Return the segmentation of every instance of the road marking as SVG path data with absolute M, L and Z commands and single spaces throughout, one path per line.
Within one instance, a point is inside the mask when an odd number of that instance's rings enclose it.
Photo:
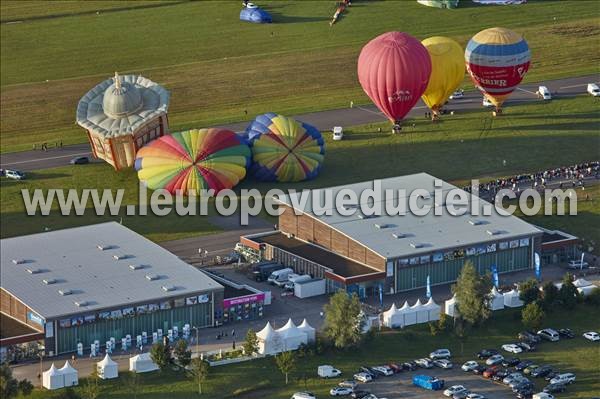
M 538 95 L 534 92 L 518 87 L 517 86 L 517 90 L 532 94 L 533 95 L 537 96 Z
M 586 83 L 582 84 L 574 85 L 561 87 L 558 89 L 566 89 L 580 87 L 586 86 L 589 84 Z M 598 82 L 595 83 L 598 84 Z
M 2 166 L 7 166 L 26 163 L 39 162 L 49 160 L 65 158 L 73 158 L 79 156 L 87 155 L 91 155 L 91 152 L 84 152 L 86 153 L 81 153 L 65 155 L 58 156 L 52 157 L 41 158 L 29 160 L 12 162 L 8 163 L 2 164 Z

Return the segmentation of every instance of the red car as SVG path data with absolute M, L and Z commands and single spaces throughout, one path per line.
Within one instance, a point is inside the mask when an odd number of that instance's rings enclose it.
M 483 373 L 483 377 L 488 379 L 491 378 L 498 372 L 499 368 L 495 366 L 494 367 L 490 367 L 486 369 Z
M 402 365 L 394 363 L 391 363 L 387 365 L 395 374 L 400 373 L 403 369 Z

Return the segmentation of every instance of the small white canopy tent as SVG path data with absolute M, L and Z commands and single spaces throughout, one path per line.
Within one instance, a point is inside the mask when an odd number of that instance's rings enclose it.
M 281 338 L 284 351 L 291 350 L 296 350 L 302 344 L 307 344 L 308 340 L 307 334 L 300 330 L 298 328 L 293 322 L 291 317 L 286 324 L 282 327 L 276 331 Z
M 406 300 L 404 304 L 400 310 L 403 315 L 404 324 L 405 326 L 409 325 L 413 325 L 417 323 L 417 314 L 413 309 L 413 307 L 409 306 L 407 301 Z
M 428 311 L 421 302 L 419 298 L 411 308 L 411 310 L 416 313 L 416 322 L 419 323 L 423 323 L 428 321 L 428 317 L 429 317 Z
M 441 308 L 433 299 L 433 297 L 431 297 L 428 302 L 424 305 L 424 307 L 428 312 L 428 321 L 435 321 L 440 319 Z
M 130 358 L 129 361 L 129 370 L 137 373 L 141 373 L 154 371 L 159 369 L 158 365 L 155 364 L 152 360 L 149 353 L 142 353 Z
M 497 290 L 495 286 L 494 286 L 491 291 L 490 296 L 490 308 L 492 311 L 499 310 L 503 309 L 505 305 L 504 300 L 504 296 Z
M 445 314 L 451 317 L 455 317 L 456 297 L 454 294 L 453 297 L 445 301 Z
M 69 361 L 67 360 L 64 365 L 59 371 L 63 375 L 64 381 L 64 386 L 67 387 L 74 386 L 78 385 L 78 371 L 70 365 Z
M 303 332 L 307 335 L 308 342 L 315 342 L 316 338 L 316 329 L 309 325 L 309 324 L 305 318 L 302 322 L 298 327 L 299 330 Z
M 112 360 L 108 354 L 106 354 L 103 360 L 97 363 L 97 370 L 99 378 L 104 379 L 112 379 L 118 377 L 118 364 Z
M 586 296 L 590 294 L 594 289 L 599 288 L 595 285 L 591 284 L 586 286 L 577 288 L 578 291 L 580 295 Z
M 50 369 L 44 372 L 43 373 L 43 387 L 50 390 L 58 389 L 64 387 L 64 378 L 60 370 L 56 369 L 56 368 L 53 362 Z
M 385 326 L 390 328 L 403 327 L 404 323 L 403 316 L 403 311 L 401 311 L 395 306 L 394 302 L 389 309 L 383 313 L 383 323 Z
M 259 341 L 259 348 L 258 352 L 264 355 L 273 354 L 279 352 L 280 348 L 281 340 L 276 331 L 271 326 L 270 322 L 268 322 L 263 329 L 257 333 L 257 337 Z
M 579 278 L 574 281 L 573 282 L 574 286 L 578 288 L 588 287 L 589 286 L 593 284 L 583 278 Z
M 504 301 L 504 305 L 507 307 L 515 308 L 516 307 L 520 307 L 524 304 L 519 297 L 519 295 L 520 295 L 518 291 L 514 289 L 512 289 L 512 290 L 503 294 Z

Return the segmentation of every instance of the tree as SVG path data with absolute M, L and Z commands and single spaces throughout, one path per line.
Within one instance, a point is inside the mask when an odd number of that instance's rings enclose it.
M 359 344 L 362 338 L 361 333 L 363 322 L 361 315 L 361 306 L 357 295 L 354 293 L 350 296 L 344 291 L 339 291 L 330 298 L 329 303 L 324 306 L 325 314 L 324 335 L 332 341 L 335 347 L 340 348 L 347 348 L 355 346 Z
M 529 329 L 534 330 L 538 330 L 541 326 L 545 318 L 545 314 L 543 310 L 537 302 L 533 302 L 528 304 L 523 308 L 522 313 L 522 323 Z
M 577 301 L 578 293 L 577 289 L 573 283 L 573 278 L 570 273 L 566 273 L 563 278 L 562 285 L 559 291 L 559 296 L 560 300 L 564 307 L 568 309 L 572 309 L 576 305 Z
M 33 384 L 28 380 L 24 379 L 19 381 L 18 385 L 18 389 L 24 397 L 25 396 L 29 396 L 32 392 L 34 388 Z
M 92 372 L 88 377 L 84 385 L 82 390 L 82 394 L 83 398 L 88 399 L 97 399 L 100 393 L 99 380 L 99 376 L 96 368 L 94 368 Z
M 540 296 L 540 293 L 537 280 L 533 279 L 529 279 L 519 285 L 520 298 L 524 303 L 526 305 L 533 302 L 538 300 Z
M 166 369 L 172 361 L 171 356 L 170 347 L 160 342 L 156 342 L 152 347 L 150 351 L 150 356 L 153 362 L 157 364 L 158 367 L 162 370 Z
M 285 351 L 287 352 L 282 352 L 276 355 L 275 359 L 277 366 L 281 372 L 285 375 L 285 380 L 286 386 L 288 383 L 288 374 L 295 370 L 296 366 L 296 360 L 293 351 Z
M 600 288 L 596 287 L 591 291 L 585 299 L 587 303 L 591 305 L 600 307 Z
M 200 358 L 201 357 L 196 357 L 191 360 L 190 367 L 188 372 L 188 376 L 198 385 L 198 394 L 201 395 L 202 393 L 202 384 L 208 376 L 210 368 L 209 364 L 205 361 Z
M 559 290 L 551 280 L 543 285 L 543 291 L 541 300 L 541 304 L 545 311 L 551 311 L 553 307 L 559 300 Z
M 471 261 L 467 261 L 463 266 L 456 283 L 451 289 L 456 296 L 456 309 L 462 319 L 467 322 L 473 325 L 479 324 L 488 319 L 491 314 L 489 303 L 490 299 L 489 294 L 492 288 L 491 277 L 488 275 L 480 276 Z
M 259 348 L 259 344 L 257 336 L 255 331 L 251 328 L 247 330 L 247 332 L 244 345 L 243 344 L 244 353 L 248 356 L 252 356 L 253 354 L 258 352 Z
M 180 366 L 184 368 L 190 364 L 191 360 L 191 350 L 188 349 L 188 345 L 186 340 L 180 338 L 175 345 L 174 350 L 174 354 Z
M 7 364 L 3 363 L 0 366 L 0 398 L 4 399 L 8 399 L 16 397 L 20 392 L 23 396 L 27 396 L 33 391 L 33 386 L 30 381 L 25 379 L 19 381 L 13 377 L 11 368 Z

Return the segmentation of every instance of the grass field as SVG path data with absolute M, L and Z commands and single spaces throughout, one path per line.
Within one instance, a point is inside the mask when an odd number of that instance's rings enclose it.
M 421 39 L 436 35 L 452 36 L 463 45 L 479 30 L 495 25 L 506 26 L 524 34 L 532 50 L 534 64 L 525 80 L 532 81 L 593 73 L 600 70 L 598 44 L 600 25 L 597 9 L 585 1 L 532 0 L 523 6 L 489 7 L 468 3 L 455 10 L 442 10 L 421 6 L 415 1 L 357 1 L 339 23 L 330 29 L 328 22 L 334 10 L 334 1 L 265 1 L 260 4 L 273 14 L 276 23 L 269 25 L 244 24 L 239 22 L 239 1 L 171 2 L 151 8 L 139 8 L 112 12 L 86 13 L 98 9 L 121 7 L 115 2 L 58 2 L 36 3 L 4 0 L 2 4 L 3 19 L 53 15 L 57 17 L 1 25 L 1 83 L 0 152 L 31 149 L 33 143 L 62 141 L 66 144 L 86 141 L 84 133 L 74 122 L 77 101 L 89 89 L 118 70 L 122 73 L 141 73 L 171 89 L 170 123 L 173 130 L 238 121 L 269 110 L 289 114 L 346 106 L 352 99 L 356 104 L 368 101 L 356 79 L 356 60 L 361 47 L 375 35 L 391 30 L 403 30 Z M 59 17 L 68 11 L 79 15 Z
M 467 340 L 461 344 L 451 333 L 431 337 L 427 325 L 410 327 L 402 331 L 392 331 L 379 333 L 368 343 L 356 350 L 330 352 L 323 355 L 299 359 L 297 369 L 290 377 L 290 384 L 285 387 L 283 375 L 276 369 L 273 359 L 265 359 L 210 369 L 212 373 L 204 385 L 205 395 L 196 396 L 196 386 L 180 374 L 170 372 L 141 375 L 138 398 L 164 398 L 164 392 L 169 392 L 169 398 L 181 399 L 186 398 L 289 398 L 295 391 L 308 389 L 320 397 L 329 397 L 328 390 L 336 384 L 336 380 L 323 380 L 315 377 L 318 364 L 331 364 L 343 371 L 343 377 L 348 378 L 364 363 L 373 365 L 390 362 L 400 362 L 423 357 L 436 348 L 447 348 L 452 351 L 455 368 L 467 360 L 472 360 L 475 353 L 484 348 L 498 348 L 503 344 L 513 342 L 518 332 L 522 330 L 519 310 L 497 311 L 483 328 L 472 331 Z M 600 355 L 599 345 L 582 339 L 581 332 L 600 329 L 600 321 L 588 315 L 598 312 L 598 308 L 593 308 L 589 305 L 581 305 L 573 311 L 558 310 L 548 315 L 545 325 L 557 328 L 570 327 L 578 334 L 573 340 L 562 340 L 557 343 L 541 343 L 536 352 L 521 355 L 521 359 L 530 359 L 539 364 L 550 364 L 562 370 L 576 373 L 577 381 L 567 389 L 567 393 L 560 396 L 566 398 L 588 398 L 600 391 L 600 370 L 597 360 Z M 131 389 L 119 380 L 101 383 L 103 399 L 133 398 Z M 33 398 L 47 397 L 47 392 L 36 392 Z M 535 380 L 540 389 L 544 381 Z
M 328 134 L 326 160 L 320 176 L 312 181 L 294 184 L 276 185 L 257 182 L 249 178 L 241 184 L 241 188 L 257 188 L 264 192 L 273 187 L 284 189 L 324 187 L 425 171 L 435 176 L 452 181 L 506 176 L 597 159 L 600 142 L 600 122 L 597 116 L 597 102 L 591 97 L 582 96 L 572 99 L 554 100 L 550 103 L 510 106 L 503 117 L 491 120 L 487 111 L 479 110 L 445 118 L 441 123 L 433 125 L 427 120 L 414 120 L 415 128 L 407 127 L 401 135 L 390 135 L 387 123 L 349 128 L 343 141 L 333 142 Z M 42 231 L 44 227 L 61 228 L 109 220 L 120 220 L 120 217 L 96 217 L 89 208 L 84 216 L 63 217 L 55 212 L 48 216 L 29 217 L 25 215 L 20 189 L 81 188 L 123 188 L 126 192 L 123 204 L 137 204 L 137 178 L 133 170 L 116 173 L 106 163 L 81 166 L 70 166 L 31 173 L 28 180 L 19 182 L 2 179 L 0 185 L 1 215 L 2 219 L 1 236 L 6 237 Z M 166 218 L 131 216 L 123 216 L 123 224 L 157 241 L 209 233 L 218 230 L 201 217 L 180 217 L 173 215 Z M 595 200 L 577 217 L 552 219 L 543 217 L 538 221 L 543 226 L 548 219 L 550 226 L 567 224 L 565 230 L 591 237 L 599 235 L 592 222 L 600 216 L 599 202 Z

